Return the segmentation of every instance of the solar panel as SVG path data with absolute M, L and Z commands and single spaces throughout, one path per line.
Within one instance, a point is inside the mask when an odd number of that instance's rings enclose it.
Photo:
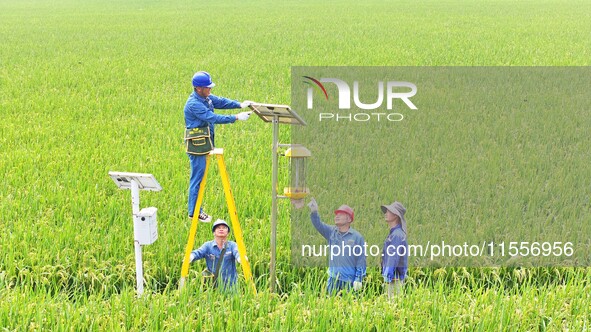
M 293 110 L 287 105 L 265 104 L 260 104 L 256 103 L 249 106 L 263 121 L 268 122 L 272 122 L 276 116 L 279 123 L 282 124 L 294 124 L 307 126 L 306 122 Z
M 152 174 L 135 173 L 119 172 L 109 172 L 109 175 L 120 189 L 131 189 L 131 180 L 135 180 L 138 184 L 139 190 L 159 191 L 163 189 L 158 182 Z

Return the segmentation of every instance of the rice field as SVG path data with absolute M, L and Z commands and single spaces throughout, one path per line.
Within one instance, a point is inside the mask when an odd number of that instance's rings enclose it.
M 292 210 L 285 200 L 279 204 L 277 293 L 269 293 L 271 156 L 272 128 L 254 117 L 247 122 L 217 126 L 216 144 L 223 149 L 258 291 L 254 296 L 245 287 L 236 294 L 223 294 L 203 288 L 199 275 L 204 262 L 193 264 L 187 287 L 180 293 L 177 288 L 189 226 L 186 209 L 189 164 L 183 148 L 183 106 L 191 90 L 190 79 L 195 70 L 208 70 L 214 78 L 216 95 L 279 104 L 292 104 L 292 67 L 313 66 L 590 66 L 591 54 L 591 4 L 587 1 L 399 1 L 394 3 L 339 1 L 313 2 L 223 1 L 199 3 L 187 1 L 0 1 L 0 261 L 0 329 L 8 331 L 37 330 L 378 330 L 588 330 L 591 321 L 590 270 L 587 266 L 513 267 L 412 266 L 403 296 L 389 303 L 383 294 L 380 274 L 375 263 L 369 268 L 363 292 L 334 298 L 325 296 L 326 273 L 324 268 L 292 265 Z M 539 175 L 528 177 L 529 167 L 517 167 L 516 180 L 504 179 L 498 183 L 520 189 L 506 192 L 488 205 L 476 199 L 463 205 L 457 218 L 492 220 L 499 205 L 508 204 L 503 220 L 537 218 L 556 206 L 558 222 L 589 223 L 591 201 L 587 142 L 589 108 L 580 110 L 565 122 L 554 112 L 527 127 L 523 113 L 504 120 L 524 125 L 523 138 L 543 154 L 525 154 L 537 161 L 557 150 L 565 152 L 546 164 Z M 424 180 L 448 168 L 436 165 L 419 173 L 412 162 L 398 168 L 402 178 L 393 177 L 410 212 L 408 221 L 423 226 L 449 203 L 448 190 L 467 183 L 463 195 L 494 187 L 495 181 L 482 186 L 477 168 L 444 172 L 443 184 Z M 141 193 L 141 207 L 158 207 L 159 240 L 143 249 L 146 292 L 142 298 L 135 297 L 135 267 L 129 191 L 118 190 L 108 175 L 109 170 L 155 174 L 164 191 Z M 397 137 L 434 135 L 442 142 L 451 137 L 472 137 L 489 147 L 491 167 L 510 159 L 527 165 L 523 155 L 490 143 L 477 113 L 466 113 L 455 121 L 436 121 L 421 113 Z M 208 176 L 205 210 L 217 218 L 228 219 L 219 173 L 215 167 Z M 455 158 L 471 164 L 457 145 L 439 144 L 448 154 L 442 165 Z M 430 145 L 405 143 L 412 159 L 419 162 Z M 207 226 L 198 227 L 196 244 L 212 239 Z M 380 205 L 394 193 L 385 191 L 365 198 Z M 525 190 L 530 179 L 537 186 L 549 185 L 551 193 Z M 313 194 L 328 197 L 327 188 L 312 184 Z M 362 208 L 368 219 L 381 217 L 366 206 Z M 334 203 L 328 201 L 322 208 L 327 219 Z M 280 141 L 290 142 L 289 130 L 281 130 Z M 530 205 L 523 211 L 518 203 L 527 199 Z M 494 169 L 494 174 L 505 175 L 506 168 Z M 580 255 L 589 258 L 588 246 Z

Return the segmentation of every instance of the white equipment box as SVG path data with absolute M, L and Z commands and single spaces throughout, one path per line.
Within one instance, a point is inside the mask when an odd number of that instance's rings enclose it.
M 138 213 L 133 217 L 134 223 L 134 240 L 139 242 L 140 245 L 149 245 L 156 241 L 158 237 L 157 224 L 157 207 L 147 207 L 149 208 L 144 208 Z

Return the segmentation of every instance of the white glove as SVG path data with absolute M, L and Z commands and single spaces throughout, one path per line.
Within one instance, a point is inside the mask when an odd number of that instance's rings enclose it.
M 190 257 L 190 261 L 189 261 L 190 263 L 194 261 L 196 256 L 196 254 L 192 252 L 191 251 Z
M 311 198 L 310 202 L 308 204 L 309 209 L 310 207 L 310 211 L 311 213 L 319 211 L 318 210 L 318 205 L 314 198 Z
M 243 101 L 241 104 L 240 102 L 240 107 L 243 108 L 245 108 L 249 106 L 255 102 L 252 101 L 247 100 Z
M 236 115 L 236 119 L 244 121 L 248 119 L 251 113 L 252 112 L 241 112 Z
M 236 262 L 239 264 L 241 264 L 241 260 L 239 255 L 237 258 L 236 256 Z M 245 256 L 245 259 L 248 263 L 248 258 L 249 257 Z
M 362 289 L 362 282 L 358 281 L 354 281 L 353 286 L 354 291 L 358 291 Z

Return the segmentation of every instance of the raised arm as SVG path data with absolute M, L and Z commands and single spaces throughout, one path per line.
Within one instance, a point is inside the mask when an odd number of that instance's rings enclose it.
M 210 95 L 209 97 L 213 104 L 214 108 L 219 109 L 232 109 L 241 108 L 241 103 L 235 100 L 228 99 L 223 97 L 219 97 L 214 95 Z

